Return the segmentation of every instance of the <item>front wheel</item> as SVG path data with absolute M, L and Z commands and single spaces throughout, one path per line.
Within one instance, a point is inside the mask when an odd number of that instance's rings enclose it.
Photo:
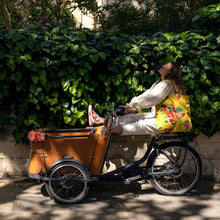
M 151 183 L 157 191 L 165 195 L 183 195 L 192 190 L 197 184 L 201 175 L 201 161 L 198 153 L 190 146 L 182 142 L 170 142 L 163 144 L 159 150 L 155 150 L 152 154 L 150 158 L 150 162 L 148 166 L 148 169 L 152 174 L 150 178 Z
M 46 188 L 49 195 L 52 198 L 57 202 L 60 203 L 66 203 L 68 204 L 80 202 L 87 194 L 89 189 L 88 182 L 84 182 L 79 180 L 82 179 L 90 179 L 90 174 L 88 170 L 79 164 L 75 162 L 65 162 L 55 166 L 51 171 L 48 176 L 50 178 L 58 178 L 58 180 L 51 180 L 46 183 Z

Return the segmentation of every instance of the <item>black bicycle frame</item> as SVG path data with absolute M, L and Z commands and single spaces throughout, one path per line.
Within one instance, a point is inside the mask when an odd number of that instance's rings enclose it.
M 181 141 L 185 140 L 189 141 L 191 137 L 187 135 L 182 137 L 178 136 L 160 136 L 158 139 L 157 135 L 154 135 L 146 152 L 143 157 L 139 160 L 130 164 L 129 164 L 117 169 L 105 174 L 99 176 L 98 180 L 101 181 L 113 181 L 124 180 L 126 179 L 128 175 L 126 174 L 130 171 L 137 171 L 142 178 L 144 177 L 158 175 L 166 175 L 177 171 L 177 169 L 181 167 L 178 163 L 174 160 L 162 149 L 159 147 L 161 146 L 156 143 L 158 140 L 171 139 L 180 139 L 181 137 Z M 143 170 L 143 168 L 139 167 L 139 165 L 146 161 L 149 157 L 153 149 L 155 149 L 159 152 L 166 156 L 175 166 L 174 165 L 175 168 L 168 170 L 170 171 L 154 172 L 148 172 L 147 170 Z M 109 140 L 108 147 L 106 152 L 106 156 L 107 154 L 110 142 Z M 121 173 L 122 171 L 122 175 L 114 175 Z M 104 159 L 103 163 L 103 165 L 105 161 Z
M 107 173 L 99 176 L 98 180 L 101 181 L 115 181 L 124 180 L 126 179 L 128 175 L 126 174 L 130 171 L 137 171 L 137 174 L 139 171 L 139 175 L 141 175 L 142 179 L 146 174 L 146 170 L 144 175 L 143 169 L 139 166 L 139 165 L 147 160 L 153 148 L 158 150 L 161 151 L 161 149 L 159 149 L 159 145 L 156 142 L 156 136 L 153 136 L 153 137 L 149 146 L 147 149 L 147 150 L 143 157 L 139 160 L 129 164 L 117 169 Z M 154 175 L 162 174 L 166 175 L 175 171 L 171 170 L 170 171 L 158 172 L 151 173 L 147 173 L 147 175 Z M 170 155 L 165 154 L 171 161 L 175 163 L 169 156 Z M 114 175 L 121 173 L 122 171 L 122 175 Z M 106 155 L 107 155 L 108 150 L 107 148 Z M 110 144 L 110 141 L 109 142 Z M 109 146 L 108 147 L 109 149 Z

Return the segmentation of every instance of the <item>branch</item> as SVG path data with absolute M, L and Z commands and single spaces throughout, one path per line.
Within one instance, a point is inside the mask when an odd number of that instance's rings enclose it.
M 6 1 L 4 1 L 4 7 L 7 15 L 8 21 L 7 19 L 8 27 L 6 25 L 6 29 L 12 30 L 11 29 L 11 16 L 7 8 Z

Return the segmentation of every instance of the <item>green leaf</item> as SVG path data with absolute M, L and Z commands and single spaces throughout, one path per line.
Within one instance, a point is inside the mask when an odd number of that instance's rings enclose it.
M 192 22 L 194 22 L 200 19 L 200 16 L 199 15 L 195 15 L 192 19 Z
M 202 106 L 206 105 L 209 101 L 209 99 L 207 95 L 203 95 L 201 99 L 201 106 Z
M 98 74 L 98 78 L 102 81 L 103 81 L 108 77 L 104 74 Z
M 205 70 L 210 70 L 214 71 L 214 68 L 209 61 L 210 60 L 207 60 L 203 58 L 201 58 L 200 61 L 202 64 Z
M 124 80 L 124 84 L 126 84 L 131 85 L 132 83 L 132 79 L 130 78 L 128 78 Z
M 8 61 L 7 65 L 12 71 L 14 71 L 16 66 L 12 57 L 10 57 L 9 62 Z
M 177 50 L 175 46 L 172 45 L 168 47 L 169 51 L 172 52 L 177 52 Z
M 44 70 L 43 70 L 39 72 L 40 77 L 40 81 L 42 85 L 46 88 L 47 86 L 46 71 Z
M 64 52 L 61 56 L 61 61 L 68 61 L 67 54 L 65 53 Z
M 118 78 L 113 77 L 112 79 L 113 85 L 117 86 L 120 85 L 120 80 L 116 79 Z
M 220 75 L 220 65 L 215 65 L 215 73 L 219 75 Z
M 122 74 L 117 74 L 116 76 L 119 81 L 122 82 L 122 78 L 123 78 Z
M 210 53 L 212 54 L 209 55 L 214 56 L 220 56 L 220 51 L 217 50 Z
M 120 95 L 123 97 L 124 95 L 124 91 L 125 93 L 126 89 L 125 85 L 121 84 L 121 85 L 117 87 L 118 93 Z
M 60 69 L 58 73 L 59 78 L 60 77 L 64 77 L 68 74 L 66 70 L 64 69 Z
M 167 49 L 168 44 L 163 42 L 159 42 L 158 45 L 159 47 L 158 51 L 161 51 L 159 49 L 164 50 L 166 47 Z
M 111 77 L 107 77 L 104 81 L 104 85 L 107 86 L 111 83 L 112 80 Z
M 106 54 L 103 52 L 99 52 L 98 54 L 104 61 L 106 58 Z
M 207 118 L 210 118 L 210 111 L 209 110 L 205 110 L 204 113 Z
M 37 127 L 40 125 L 37 123 L 37 115 L 35 114 L 31 114 L 33 115 L 29 115 L 28 118 L 29 119 L 24 120 L 25 125 L 29 126 L 33 124 L 36 128 Z
M 189 65 L 193 66 L 197 66 L 198 65 L 198 61 L 195 59 L 191 59 L 193 60 L 189 60 L 188 63 Z
M 220 37 L 219 35 L 216 39 L 218 43 L 219 45 L 220 43 Z
M 79 68 L 79 72 L 82 77 L 86 72 L 87 74 L 88 70 L 88 69 L 83 68 Z
M 168 40 L 170 40 L 171 36 L 170 34 L 166 33 L 162 35 Z
M 210 42 L 208 42 L 206 46 L 209 48 L 213 49 L 213 50 L 217 48 L 217 45 Z
M 92 69 L 91 65 L 89 64 L 91 63 L 85 62 L 84 61 L 83 66 L 84 66 L 89 70 L 91 71 Z
M 62 105 L 64 108 L 68 108 L 69 104 L 68 102 L 64 102 Z M 67 111 L 65 109 L 63 110 Z
M 63 79 L 62 82 L 63 90 L 66 91 L 67 91 L 70 85 L 70 81 L 68 80 Z
M 64 116 L 64 118 L 63 116 L 65 124 L 69 124 L 72 120 L 72 118 L 68 116 Z
M 138 45 L 133 45 L 132 44 L 133 48 L 129 50 L 129 53 L 139 54 L 140 52 L 140 47 L 136 46 Z
M 19 82 L 20 81 L 22 77 L 22 73 L 17 71 L 16 73 L 12 73 L 10 76 L 10 79 L 14 81 L 15 82 Z
M 0 81 L 4 80 L 7 75 L 7 71 L 3 70 L 2 69 L 0 76 Z
M 36 85 L 37 84 L 39 80 L 39 76 L 37 75 L 32 75 L 31 78 L 34 84 Z
M 39 94 L 42 90 L 43 89 L 39 86 L 38 86 L 31 84 L 30 87 L 29 91 L 36 96 L 38 95 L 38 92 Z
M 77 89 L 77 93 L 78 97 L 81 97 L 84 90 L 84 87 L 79 88 Z
M 93 63 L 97 63 L 98 59 L 99 59 L 99 55 L 97 54 L 92 54 L 94 55 L 89 55 L 90 60 L 91 59 Z
M 44 100 L 44 93 L 40 92 L 37 97 L 38 97 L 39 100 L 42 101 Z

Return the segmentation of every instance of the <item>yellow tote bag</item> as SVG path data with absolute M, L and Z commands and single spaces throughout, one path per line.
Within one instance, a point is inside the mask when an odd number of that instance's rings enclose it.
M 156 123 L 158 130 L 166 131 L 167 132 L 186 132 L 191 130 L 192 126 L 190 114 L 190 105 L 189 96 L 187 95 L 172 94 L 172 95 L 167 96 L 166 99 L 156 106 Z M 174 83 L 170 81 L 174 87 L 174 88 L 177 94 L 177 90 Z

